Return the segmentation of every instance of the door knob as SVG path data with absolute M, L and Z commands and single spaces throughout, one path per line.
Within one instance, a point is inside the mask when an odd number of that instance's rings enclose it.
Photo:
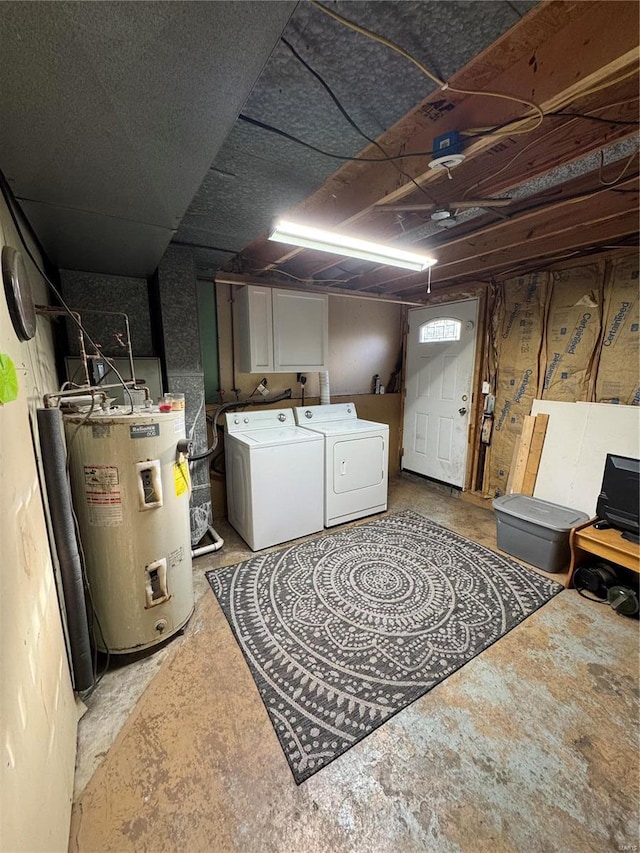
M 462 407 L 458 409 L 460 415 L 465 415 L 467 411 L 467 409 L 466 407 Z

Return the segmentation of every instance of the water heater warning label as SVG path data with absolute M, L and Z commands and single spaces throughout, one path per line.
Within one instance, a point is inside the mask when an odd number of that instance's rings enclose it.
M 118 467 L 112 466 L 84 466 L 85 494 L 87 505 L 89 523 L 94 526 L 107 527 L 121 526 L 123 522 L 122 500 L 120 488 Z

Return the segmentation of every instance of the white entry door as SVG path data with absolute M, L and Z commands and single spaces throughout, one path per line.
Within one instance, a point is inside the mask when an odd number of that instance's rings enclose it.
M 402 468 L 459 487 L 464 485 L 468 444 L 468 428 L 471 406 L 478 304 L 476 299 L 409 311 L 409 326 L 407 346 L 407 365 Z

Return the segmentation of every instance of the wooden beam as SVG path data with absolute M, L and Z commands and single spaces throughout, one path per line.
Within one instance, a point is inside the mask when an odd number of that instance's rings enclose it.
M 605 81 L 628 70 L 637 60 L 638 30 L 637 4 L 633 2 L 609 2 L 603 0 L 593 3 L 544 3 L 536 7 L 518 24 L 452 78 L 451 83 L 461 88 L 494 89 L 533 98 L 544 110 L 559 109 Z M 398 172 L 391 163 L 375 164 L 351 163 L 338 171 L 321 189 L 295 208 L 289 215 L 324 224 L 347 224 L 358 220 L 383 199 L 387 202 L 400 201 L 412 191 L 413 184 L 398 180 Z M 435 92 L 379 140 L 389 150 L 409 153 L 430 150 L 434 136 L 448 130 L 490 125 L 510 120 L 525 111 L 512 102 L 474 95 L 464 96 L 449 92 Z M 264 266 L 281 263 L 299 253 L 298 249 L 283 253 L 281 247 L 260 238 L 248 245 L 246 252 Z M 402 161 L 404 170 L 421 185 L 436 184 L 446 179 L 426 168 L 426 163 L 419 158 Z M 483 136 L 464 152 L 471 157 L 493 146 L 496 140 Z M 377 156 L 371 146 L 362 153 Z
M 534 417 L 534 424 L 522 486 L 522 494 L 533 496 L 536 481 L 549 419 L 549 414 L 539 414 Z
M 586 234 L 578 228 L 605 221 L 613 217 L 623 217 L 630 212 L 637 217 L 637 197 L 614 192 L 605 186 L 588 196 L 573 198 L 572 190 L 581 185 L 580 181 L 561 189 L 567 196 L 547 205 L 523 211 L 509 219 L 491 223 L 473 232 L 453 237 L 431 250 L 438 259 L 437 265 L 432 268 L 432 283 L 448 280 L 453 276 L 469 274 L 515 258 L 513 250 L 525 244 L 529 245 L 535 255 L 539 248 L 533 244 L 564 233 L 563 248 L 588 245 L 594 237 L 585 240 Z M 366 277 L 365 292 L 373 288 L 383 288 L 385 293 L 406 292 L 414 287 L 423 287 L 427 280 L 426 274 L 383 268 Z M 619 189 L 636 188 L 637 173 L 619 184 Z M 627 222 L 621 219 L 619 235 L 630 233 Z M 608 228 L 606 240 L 616 235 L 616 229 Z M 528 257 L 526 250 L 522 257 Z M 554 251 L 558 251 L 556 242 Z
M 591 219 L 591 213 L 584 222 L 578 217 L 568 224 L 555 231 L 542 232 L 535 238 L 527 239 L 525 235 L 519 243 L 491 251 L 467 262 L 463 261 L 452 267 L 443 278 L 443 283 L 453 284 L 456 279 L 472 276 L 477 278 L 504 269 L 516 268 L 521 263 L 536 259 L 541 263 L 548 258 L 550 264 L 554 259 L 559 260 L 558 255 L 568 251 L 578 251 L 584 247 L 603 245 L 624 236 L 638 234 L 638 211 L 621 211 Z M 426 280 L 411 287 L 406 287 L 393 291 L 405 298 L 417 297 L 418 293 L 425 292 Z M 514 269 L 513 276 L 518 272 Z
M 482 181 L 482 194 L 493 195 L 502 194 L 540 177 L 559 165 L 566 166 L 612 143 L 637 135 L 637 130 L 618 123 L 604 124 L 583 119 L 566 119 L 551 128 L 545 128 L 523 137 L 509 137 L 486 152 L 485 156 L 464 163 L 454 171 L 442 197 L 445 207 L 448 200 L 474 195 L 469 189 Z M 329 257 L 324 253 L 308 251 L 297 256 L 285 265 L 286 271 L 299 277 L 310 278 L 336 265 L 338 256 Z M 629 102 L 630 87 L 627 83 L 622 96 L 617 88 L 615 94 L 598 93 L 598 103 L 606 103 L 607 97 L 623 97 L 628 100 L 608 109 L 608 117 L 614 122 L 637 122 L 638 116 L 637 94 L 634 102 Z M 394 216 L 381 214 L 374 208 L 367 216 L 370 234 L 379 233 L 384 225 L 387 239 L 391 240 L 399 236 Z M 592 96 L 591 103 L 579 109 L 591 110 L 596 96 Z M 541 196 L 562 192 L 556 187 Z M 417 190 L 411 197 L 412 201 L 419 202 Z M 362 286 L 365 290 L 369 273 L 365 274 Z M 511 211 L 516 213 L 519 204 L 513 203 Z M 634 90 L 638 85 L 631 80 L 631 86 Z
M 425 303 L 421 300 L 405 299 L 399 296 L 380 294 L 371 294 L 317 286 L 311 282 L 307 282 L 307 289 L 303 283 L 295 284 L 279 281 L 273 276 L 262 277 L 253 275 L 237 274 L 218 271 L 215 275 L 214 280 L 216 284 L 233 285 L 253 285 L 263 287 L 294 290 L 311 289 L 315 292 L 327 293 L 331 295 L 340 297 L 366 299 L 397 304 L 415 306 L 421 306 Z
M 536 417 L 529 415 L 524 418 L 522 430 L 517 446 L 517 452 L 515 456 L 515 464 L 509 473 L 510 487 L 510 493 L 523 494 L 523 489 L 531 443 L 533 437 Z

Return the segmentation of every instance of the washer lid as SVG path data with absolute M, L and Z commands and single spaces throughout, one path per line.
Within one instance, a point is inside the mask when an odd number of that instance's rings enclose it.
M 226 414 L 226 424 L 227 432 L 234 434 L 252 432 L 259 429 L 268 429 L 283 428 L 288 426 L 295 427 L 295 421 L 292 409 L 270 409 L 254 411 L 244 409 Z
M 232 434 L 234 439 L 246 445 L 251 448 L 256 448 L 291 444 L 318 440 L 322 440 L 320 435 L 297 427 L 290 427 L 284 426 L 279 428 L 251 430 L 245 432 Z

